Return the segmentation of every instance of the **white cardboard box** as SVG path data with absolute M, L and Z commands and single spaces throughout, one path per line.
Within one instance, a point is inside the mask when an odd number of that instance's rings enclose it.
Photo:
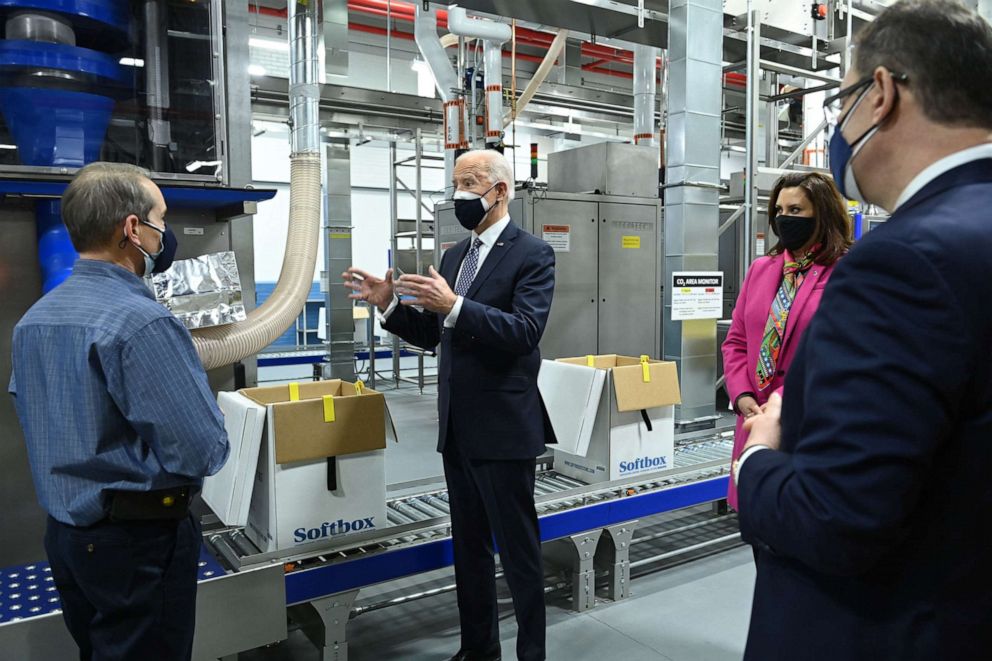
M 204 499 L 226 525 L 244 525 L 247 537 L 264 552 L 279 550 L 328 538 L 387 526 L 384 450 L 349 452 L 332 457 L 296 457 L 320 450 L 280 442 L 278 418 L 272 409 L 291 402 L 273 401 L 272 388 L 245 391 L 266 391 L 265 406 L 239 392 L 218 394 L 218 400 L 224 413 L 231 446 L 230 459 L 222 471 L 204 482 Z M 343 425 L 382 425 L 381 436 L 384 446 L 385 424 L 382 417 L 348 419 L 348 403 L 336 399 L 338 417 L 334 422 Z M 304 411 L 296 410 L 285 416 L 283 437 L 307 430 Z M 301 384 L 302 400 L 321 410 L 320 387 L 331 382 L 320 382 L 312 384 Z M 293 460 L 278 462 L 279 455 L 293 454 Z M 342 441 L 338 438 L 322 441 L 340 445 Z M 333 484 L 329 479 L 329 465 L 333 470 Z M 346 434 L 345 446 L 354 435 Z M 314 437 L 320 436 L 320 430 L 315 430 Z M 380 398 L 381 394 L 365 391 Z
M 244 527 L 247 523 L 249 506 L 258 460 L 265 419 L 265 408 L 252 402 L 237 392 L 219 392 L 218 405 L 224 415 L 224 421 L 230 444 L 229 458 L 220 471 L 204 480 L 202 495 L 203 499 L 225 525 Z
M 558 441 L 555 451 L 555 471 L 587 483 L 603 482 L 672 468 L 674 460 L 674 405 L 681 401 L 674 363 L 635 358 L 607 355 L 542 362 L 538 384 Z

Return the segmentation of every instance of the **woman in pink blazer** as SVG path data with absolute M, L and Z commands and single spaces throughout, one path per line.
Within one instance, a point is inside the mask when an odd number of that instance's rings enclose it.
M 743 424 L 745 419 L 758 412 L 771 393 L 781 388 L 802 334 L 814 315 L 835 263 L 851 246 L 851 223 L 843 201 L 832 180 L 817 173 L 792 173 L 779 178 L 769 198 L 769 225 L 779 239 L 766 256 L 753 262 L 747 273 L 734 308 L 731 328 L 722 347 L 726 388 L 737 417 L 732 460 L 737 459 L 747 439 Z M 727 503 L 737 509 L 737 495 L 734 483 L 730 480 Z

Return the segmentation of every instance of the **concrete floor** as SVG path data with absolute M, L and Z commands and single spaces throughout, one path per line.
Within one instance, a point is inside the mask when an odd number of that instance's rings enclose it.
M 753 555 L 749 547 L 739 547 L 632 580 L 632 598 L 619 602 L 600 601 L 592 610 L 580 614 L 572 611 L 566 598 L 560 592 L 548 596 L 548 659 L 601 659 L 693 661 L 714 661 L 740 659 L 744 650 L 754 579 Z M 445 660 L 459 648 L 458 615 L 453 591 L 421 600 L 363 614 L 348 624 L 349 660 L 391 659 L 404 660 Z M 429 386 L 422 395 L 415 386 L 405 385 L 397 390 L 381 383 L 379 389 L 385 393 L 400 442 L 387 447 L 387 485 L 391 496 L 425 490 L 425 484 L 443 481 L 440 457 L 435 450 L 437 429 L 436 390 Z M 453 572 L 449 569 L 362 590 L 356 604 L 366 604 L 453 583 Z M 242 654 L 239 661 L 317 660 L 322 657 L 302 632 L 297 630 L 279 645 Z M 505 584 L 501 586 L 501 636 L 504 658 L 514 659 L 516 627 Z
M 548 597 L 548 659 L 576 660 L 622 659 L 626 661 L 726 661 L 740 659 L 744 649 L 754 581 L 753 557 L 749 546 L 738 548 L 632 580 L 631 598 L 617 603 L 602 601 L 587 613 L 574 613 L 560 598 Z M 406 604 L 364 614 L 348 624 L 349 660 L 395 659 L 423 661 L 447 659 L 459 646 L 457 611 L 454 594 L 449 593 Z M 319 652 L 300 631 L 295 632 L 285 641 L 272 647 L 241 654 L 240 661 L 319 660 Z M 509 602 L 501 601 L 501 636 L 504 659 L 514 658 L 516 628 Z

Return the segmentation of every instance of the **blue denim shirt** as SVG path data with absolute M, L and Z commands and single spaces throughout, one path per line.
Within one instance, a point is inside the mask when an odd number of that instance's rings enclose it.
M 158 302 L 137 275 L 113 263 L 79 259 L 70 278 L 39 300 L 14 328 L 12 348 L 13 372 L 9 387 L 24 434 L 33 478 L 40 503 L 53 518 L 70 525 L 88 526 L 106 517 L 108 505 L 107 490 L 143 491 L 185 485 L 200 486 L 203 477 L 217 472 L 228 458 L 229 446 L 222 417 L 187 329 Z

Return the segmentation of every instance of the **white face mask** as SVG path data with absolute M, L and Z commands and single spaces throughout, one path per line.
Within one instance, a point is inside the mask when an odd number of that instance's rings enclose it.
M 486 201 L 483 195 L 469 191 L 461 190 L 457 190 L 452 197 L 453 200 L 470 200 L 481 199 L 482 204 L 485 211 L 488 211 L 491 205 Z

